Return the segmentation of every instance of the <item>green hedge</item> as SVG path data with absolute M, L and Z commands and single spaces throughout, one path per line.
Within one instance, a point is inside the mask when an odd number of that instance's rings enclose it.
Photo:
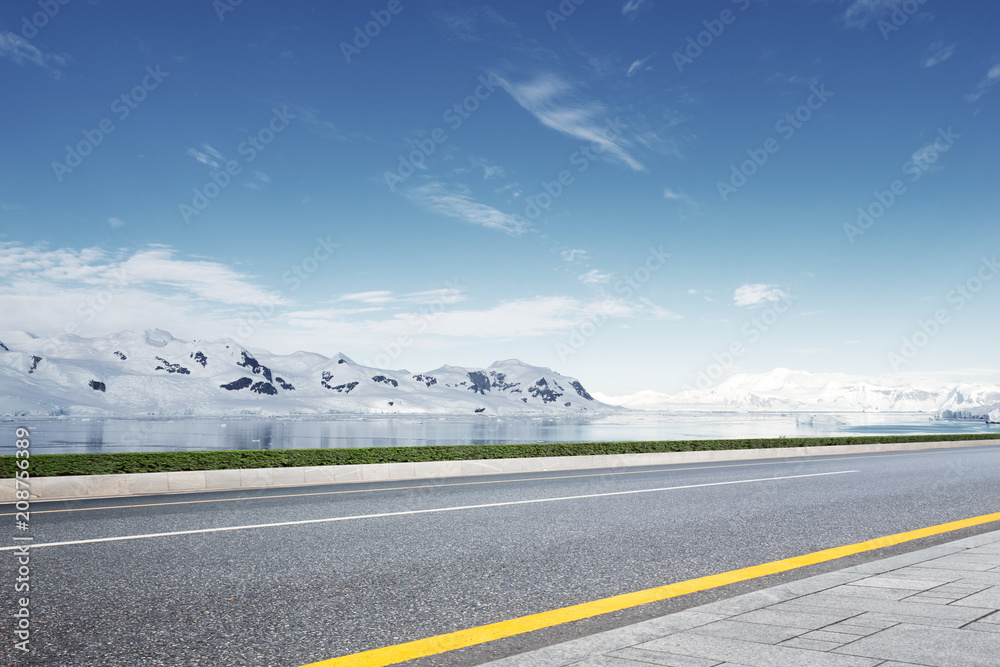
M 891 443 L 999 439 L 1000 434 L 948 434 L 940 435 L 876 436 L 709 440 L 477 445 L 311 449 L 152 452 L 31 455 L 29 473 L 34 477 L 75 475 L 315 466 L 378 463 L 468 460 L 697 451 Z M 10 478 L 15 471 L 14 456 L 0 456 L 0 478 Z

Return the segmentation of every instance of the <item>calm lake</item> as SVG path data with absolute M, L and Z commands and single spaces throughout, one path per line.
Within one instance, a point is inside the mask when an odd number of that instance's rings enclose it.
M 1000 432 L 1000 428 L 976 421 L 940 421 L 925 413 L 765 414 L 761 413 L 631 413 L 587 420 L 470 417 L 370 416 L 267 418 L 256 417 L 132 419 L 60 418 L 4 420 L 0 423 L 0 453 L 9 454 L 14 451 L 14 429 L 23 425 L 31 431 L 31 450 L 34 454 L 101 452 L 307 448 L 602 441 L 622 441 L 860 435 Z

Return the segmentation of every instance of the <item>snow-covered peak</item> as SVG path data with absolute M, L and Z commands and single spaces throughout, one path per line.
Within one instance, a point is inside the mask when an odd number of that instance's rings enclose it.
M 759 411 L 896 411 L 905 412 L 920 411 L 935 412 L 987 405 L 1000 402 L 1000 385 L 957 383 L 918 377 L 862 377 L 838 373 L 822 374 L 780 368 L 762 374 L 737 374 L 712 387 L 688 389 L 671 395 L 650 391 L 615 397 L 598 395 L 602 401 L 634 409 L 651 410 L 736 410 Z
M 500 361 L 486 368 L 466 368 L 447 365 L 426 374 L 361 366 L 342 353 L 331 357 L 302 351 L 280 356 L 261 350 L 250 350 L 232 340 L 179 340 L 166 331 L 155 329 L 140 333 L 126 332 L 90 339 L 67 335 L 48 339 L 13 333 L 0 349 L 0 414 L 48 414 L 81 413 L 119 415 L 150 414 L 181 414 L 414 413 L 455 413 L 575 415 L 613 411 L 617 409 L 594 400 L 578 380 L 515 360 Z
M 145 340 L 150 345 L 158 347 L 165 347 L 170 343 L 176 340 L 170 333 L 160 329 L 145 330 Z
M 26 344 L 38 339 L 39 337 L 31 333 L 25 331 L 11 330 L 6 331 L 0 331 L 0 342 L 2 342 L 9 347 L 12 345 L 18 346 Z

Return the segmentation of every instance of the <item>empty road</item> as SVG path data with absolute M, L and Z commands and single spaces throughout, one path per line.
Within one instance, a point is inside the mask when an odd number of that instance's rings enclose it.
M 58 502 L 32 502 L 31 524 L 31 656 L 4 654 L 9 664 L 134 666 L 143 665 L 242 665 L 291 667 L 871 539 L 882 536 L 1000 511 L 1000 445 L 945 450 L 425 480 Z M 796 571 L 643 606 L 407 663 L 415 666 L 470 665 L 819 572 L 933 543 L 933 538 Z M 7 541 L 0 555 L 0 578 L 12 583 L 18 566 Z M 7 620 L 14 611 L 12 584 L 5 583 L 1 608 Z M 13 506 L 0 509 L 13 527 Z

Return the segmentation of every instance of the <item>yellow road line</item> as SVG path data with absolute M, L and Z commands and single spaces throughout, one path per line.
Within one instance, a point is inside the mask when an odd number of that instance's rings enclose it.
M 387 487 L 320 492 L 265 495 L 210 499 L 74 508 L 67 508 L 55 510 L 33 510 L 32 514 L 80 512 L 114 509 L 123 509 L 255 500 L 380 492 L 445 487 L 513 483 L 619 475 L 630 475 L 721 468 L 747 467 L 767 465 L 783 465 L 789 463 L 788 459 L 801 458 L 801 454 L 777 460 L 752 463 L 723 464 L 680 467 L 686 464 L 668 464 L 672 467 L 649 470 L 606 472 L 510 479 Z M 795 463 L 817 463 L 865 458 L 880 458 L 896 456 L 943 455 L 969 450 L 965 448 L 955 448 L 942 451 L 903 451 L 880 454 L 865 454 L 849 456 L 819 455 L 815 458 L 803 458 Z M 33 499 L 33 502 L 73 502 L 70 500 L 59 500 Z M 184 493 L 212 492 L 217 490 L 198 490 Z M 16 515 L 14 513 L 0 513 L 0 517 Z M 329 482 L 329 484 L 341 484 L 345 482 Z M 85 497 L 73 500 L 87 500 Z M 546 471 L 539 471 L 540 475 Z
M 799 556 L 612 597 L 423 639 L 312 663 L 302 667 L 382 667 L 480 644 L 633 607 L 774 574 L 936 535 L 1000 520 L 1000 513 L 994 513 L 882 537 L 849 545 L 837 547 Z

